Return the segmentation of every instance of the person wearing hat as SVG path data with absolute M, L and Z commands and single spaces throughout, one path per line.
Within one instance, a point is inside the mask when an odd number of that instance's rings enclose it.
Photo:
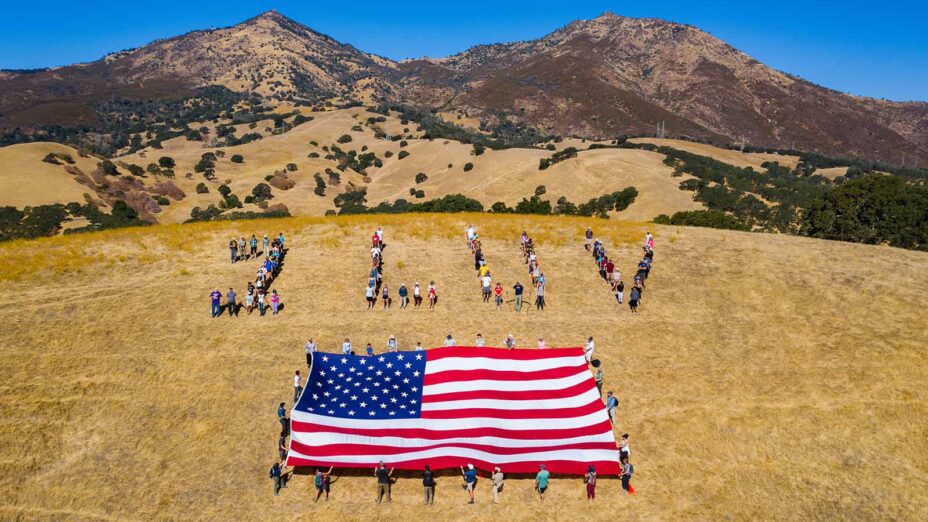
M 536 476 L 535 481 L 535 488 L 538 492 L 542 501 L 544 501 L 544 496 L 547 489 L 550 476 L 549 472 L 544 464 L 540 464 L 540 469 Z
M 388 503 L 392 502 L 391 495 L 391 476 L 395 468 L 386 469 L 384 461 L 380 461 L 378 465 L 375 469 L 375 475 L 377 479 L 377 492 L 376 501 L 379 505 L 385 495 Z
M 474 491 L 477 479 L 477 473 L 472 463 L 467 463 L 467 470 L 461 467 L 462 474 L 465 482 L 464 487 L 468 493 L 469 497 L 469 504 L 474 504 Z
M 595 500 L 596 471 L 594 466 L 590 465 L 587 472 L 585 476 L 586 487 L 587 491 L 587 498 L 591 501 Z
M 613 425 L 616 421 L 616 409 L 618 405 L 618 399 L 614 395 L 612 391 L 607 391 L 607 397 L 605 406 L 610 420 Z
M 492 483 L 492 487 L 493 503 L 498 503 L 498 494 L 503 487 L 504 474 L 502 473 L 500 468 L 497 466 L 491 476 Z

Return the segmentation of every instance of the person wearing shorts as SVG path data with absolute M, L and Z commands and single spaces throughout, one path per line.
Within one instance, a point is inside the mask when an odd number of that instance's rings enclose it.
M 367 309 L 369 310 L 373 309 L 375 304 L 375 296 L 374 292 L 376 287 L 369 285 L 365 289 L 367 304 L 368 302 Z
M 488 274 L 481 276 L 482 288 L 483 302 L 488 303 L 491 295 L 491 283 L 492 281 L 490 275 Z
M 544 501 L 544 496 L 548 486 L 550 474 L 545 468 L 545 464 L 542 464 L 539 471 L 536 476 L 535 481 L 535 488 L 538 492 L 542 501 Z
M 314 502 L 318 502 L 319 499 L 324 493 L 326 502 L 328 500 L 330 488 L 330 477 L 333 467 L 331 466 L 327 472 L 323 472 L 321 468 L 317 468 L 314 479 L 314 483 L 317 493 Z
M 477 478 L 477 473 L 473 465 L 468 462 L 466 471 L 462 466 L 461 471 L 465 481 L 464 487 L 469 496 L 468 504 L 474 504 L 474 494 Z

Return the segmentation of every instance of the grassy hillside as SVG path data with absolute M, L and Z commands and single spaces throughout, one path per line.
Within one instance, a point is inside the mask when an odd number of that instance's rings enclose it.
M 589 222 L 619 258 L 622 272 L 631 274 L 646 224 L 593 220 L 481 215 L 408 215 L 289 219 L 129 229 L 0 245 L 0 371 L 4 404 L 0 434 L 0 519 L 273 519 L 318 516 L 334 519 L 511 519 L 661 519 L 923 519 L 928 517 L 928 405 L 928 322 L 928 257 L 923 253 L 794 237 L 654 226 L 658 253 L 639 316 L 615 305 L 578 241 Z M 510 480 L 500 505 L 492 506 L 485 482 L 478 487 L 478 505 L 467 506 L 455 474 L 439 477 L 435 508 L 423 508 L 419 478 L 400 478 L 392 505 L 375 506 L 373 477 L 341 475 L 327 504 L 312 504 L 310 477 L 297 476 L 281 497 L 273 497 L 267 471 L 276 455 L 276 403 L 292 399 L 292 373 L 304 365 L 302 345 L 309 335 L 330 352 L 344 336 L 382 348 L 391 333 L 405 346 L 438 344 L 445 333 L 467 342 L 479 331 L 493 344 L 511 332 L 524 347 L 543 335 L 550 346 L 577 345 L 593 334 L 606 372 L 606 386 L 620 396 L 618 433 L 630 432 L 637 496 L 624 497 L 617 480 L 600 480 L 596 505 L 586 503 L 580 478 L 554 479 L 546 505 L 533 498 L 530 479 Z M 242 287 L 256 267 L 228 262 L 225 244 L 231 235 L 286 233 L 290 252 L 276 284 L 286 307 L 279 317 L 209 318 L 208 293 L 214 288 Z M 467 222 L 479 225 L 490 269 L 508 286 L 523 275 L 517 235 L 525 228 L 535 237 L 539 259 L 549 281 L 549 309 L 543 313 L 498 312 L 483 304 L 462 235 Z M 442 299 L 436 310 L 366 311 L 362 293 L 368 259 L 367 236 L 380 223 L 387 233 L 385 280 L 391 287 L 435 279 Z

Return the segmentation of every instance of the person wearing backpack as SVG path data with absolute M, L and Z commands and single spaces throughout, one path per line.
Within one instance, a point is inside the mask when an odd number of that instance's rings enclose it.
M 429 465 L 425 465 L 423 474 L 424 502 L 426 505 L 430 505 L 434 503 L 435 482 L 434 477 Z
M 622 488 L 626 493 L 630 494 L 634 494 L 634 489 L 630 484 L 630 480 L 634 472 L 634 467 L 629 462 L 627 457 L 622 459 L 620 478 L 621 476 Z
M 317 468 L 314 479 L 314 483 L 317 493 L 314 502 L 317 502 L 324 492 L 326 502 L 328 500 L 330 488 L 330 475 L 333 469 L 331 465 L 327 472 L 323 472 L 321 468 Z
M 587 495 L 588 500 L 592 501 L 595 500 L 596 471 L 594 466 L 590 465 L 587 472 L 585 476 Z
M 273 479 L 274 487 L 274 496 L 278 496 L 281 488 L 282 482 L 282 472 L 281 468 L 279 464 L 275 462 L 269 472 L 269 478 Z

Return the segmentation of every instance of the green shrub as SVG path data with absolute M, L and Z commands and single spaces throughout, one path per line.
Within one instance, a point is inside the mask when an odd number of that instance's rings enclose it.
M 252 190 L 252 195 L 254 196 L 254 200 L 257 202 L 268 200 L 273 198 L 272 191 L 271 187 L 265 183 L 258 183 Z
M 690 226 L 731 230 L 746 231 L 751 229 L 743 224 L 735 218 L 723 212 L 715 210 L 697 210 L 695 211 L 689 211 L 677 212 L 671 218 L 663 214 L 654 219 L 654 223 L 661 224 L 684 226 Z
M 544 185 L 540 185 L 538 186 L 537 186 L 534 192 L 535 197 L 536 196 L 540 196 L 545 194 L 546 192 L 546 188 Z
M 468 172 L 472 170 L 474 167 L 472 163 L 468 162 L 463 167 L 464 172 Z
M 416 184 L 420 184 L 424 182 L 428 179 L 428 176 L 424 173 L 421 172 L 416 175 L 415 180 Z
M 220 194 L 224 197 L 226 197 L 232 192 L 231 188 L 228 185 L 224 184 L 219 186 L 218 190 Z
M 400 160 L 404 159 L 404 158 L 409 156 L 411 154 L 407 151 L 403 150 L 398 153 L 397 158 Z
M 348 134 L 344 134 L 338 138 L 337 141 L 340 144 L 344 144 L 348 143 L 352 141 L 352 137 Z
M 197 184 L 195 189 L 196 193 L 200 194 L 204 194 L 209 193 L 209 189 L 206 184 L 201 182 Z
M 244 160 L 243 156 L 238 154 L 236 154 L 231 156 L 230 161 L 233 163 L 241 164 Z

